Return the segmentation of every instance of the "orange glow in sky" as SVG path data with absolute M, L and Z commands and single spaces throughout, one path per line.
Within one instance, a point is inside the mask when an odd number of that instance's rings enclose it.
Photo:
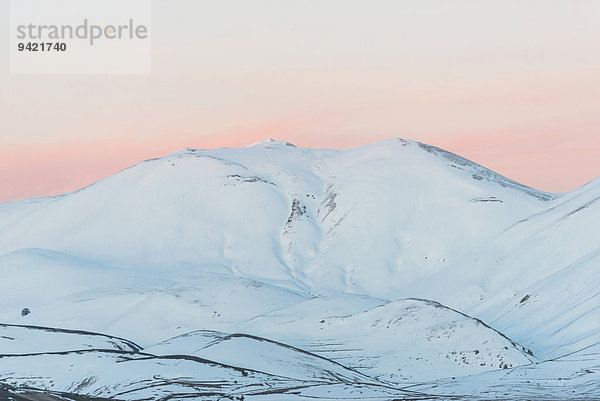
M 551 192 L 567 192 L 600 175 L 600 2 L 580 1 L 477 2 L 469 1 L 400 2 L 391 0 L 374 2 L 354 0 L 303 1 L 201 2 L 194 0 L 153 1 L 152 46 L 152 74 L 139 75 L 9 75 L 5 36 L 0 36 L 0 202 L 68 192 L 97 181 L 143 159 L 160 156 L 186 146 L 204 148 L 244 146 L 265 138 L 282 139 L 303 147 L 349 148 L 392 137 L 413 139 L 450 150 L 527 185 Z M 0 16 L 8 15 L 7 2 L 0 3 Z

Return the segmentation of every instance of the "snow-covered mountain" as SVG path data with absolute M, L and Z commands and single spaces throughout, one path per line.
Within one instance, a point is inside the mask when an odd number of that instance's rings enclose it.
M 558 365 L 548 363 L 600 343 L 600 201 L 600 178 L 573 192 L 560 195 L 533 190 L 442 149 L 409 140 L 393 139 L 349 150 L 302 149 L 286 142 L 265 140 L 245 148 L 204 150 L 186 148 L 161 158 L 144 161 L 86 188 L 65 195 L 0 204 L 0 323 L 0 365 L 0 385 L 124 400 L 205 394 L 205 380 L 220 382 L 213 395 L 275 399 L 298 397 L 388 399 L 436 394 L 435 385 L 424 382 L 444 379 L 440 394 L 453 392 L 453 378 L 467 377 L 495 388 L 490 370 L 551 371 Z M 124 365 L 135 365 L 139 374 L 124 381 L 116 372 Z M 564 380 L 577 372 L 569 370 L 555 375 Z M 590 368 L 590 380 L 599 379 L 600 370 Z M 456 395 L 466 395 L 463 384 L 457 385 Z M 418 393 L 410 393 L 408 386 L 419 385 Z M 480 386 L 475 393 L 479 396 L 487 390 Z

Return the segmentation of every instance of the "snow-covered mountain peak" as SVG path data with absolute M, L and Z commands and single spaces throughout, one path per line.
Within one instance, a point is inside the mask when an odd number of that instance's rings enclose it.
M 152 266 L 173 263 L 219 266 L 261 279 L 290 280 L 296 285 L 367 293 L 378 296 L 386 296 L 423 273 L 437 270 L 501 232 L 513 223 L 543 210 L 548 195 L 523 186 L 456 155 L 422 143 L 398 138 L 346 150 L 332 150 L 295 148 L 282 141 L 267 140 L 250 147 L 205 150 L 185 148 L 161 158 L 147 160 L 82 190 L 38 204 L 18 202 L 0 208 L 0 249 L 0 254 L 24 248 L 49 249 L 87 258 Z M 382 272 L 374 276 L 369 265 Z
M 274 139 L 270 138 L 266 138 L 258 141 L 247 146 L 245 147 L 272 146 L 280 146 L 295 147 L 295 145 L 290 142 L 279 140 Z
M 514 181 L 465 158 L 437 147 L 408 139 L 391 138 L 358 147 L 341 150 L 298 148 L 289 142 L 271 139 L 265 139 L 243 148 L 199 149 L 188 147 L 173 152 L 163 157 L 146 160 L 132 167 L 138 167 L 149 164 L 153 165 L 170 163 L 174 167 L 176 159 L 195 158 L 201 164 L 208 159 L 226 166 L 234 166 L 233 170 L 253 171 L 255 176 L 264 176 L 265 180 L 276 183 L 265 176 L 313 174 L 323 179 L 324 172 L 336 176 L 335 170 L 343 169 L 356 171 L 360 174 L 395 175 L 420 180 L 425 185 L 447 184 L 447 178 L 438 177 L 443 182 L 439 183 L 437 175 L 443 175 L 460 185 L 467 184 L 471 181 L 479 181 L 501 187 L 515 189 L 541 201 L 556 199 L 560 195 L 536 190 Z M 187 174 L 198 165 L 188 163 L 187 171 L 177 168 L 178 174 Z M 331 166 L 327 172 L 322 170 L 323 165 Z M 262 151 L 269 150 L 268 160 Z M 146 166 L 144 171 L 150 172 Z M 373 173 L 372 169 L 379 169 Z

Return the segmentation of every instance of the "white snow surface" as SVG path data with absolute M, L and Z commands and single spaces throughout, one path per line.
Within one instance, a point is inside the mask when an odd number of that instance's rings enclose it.
M 83 189 L 65 195 L 0 204 L 0 344 L 0 387 L 121 399 L 236 396 L 257 399 L 333 398 L 386 399 L 447 395 L 455 397 L 528 399 L 600 398 L 599 371 L 593 356 L 600 338 L 600 178 L 568 194 L 550 194 L 526 187 L 465 159 L 435 147 L 404 139 L 392 139 L 349 150 L 303 149 L 286 142 L 266 140 L 241 149 L 183 149 L 161 158 L 145 161 Z M 135 376 L 125 374 L 135 365 Z M 21 316 L 24 307 L 32 313 Z

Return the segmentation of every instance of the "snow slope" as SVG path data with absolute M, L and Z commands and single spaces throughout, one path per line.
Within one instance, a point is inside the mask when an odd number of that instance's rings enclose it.
M 478 317 L 532 349 L 539 358 L 554 358 L 576 351 L 600 341 L 600 328 L 597 324 L 600 318 L 600 238 L 598 228 L 600 220 L 600 180 L 596 179 L 583 187 L 548 203 L 548 207 L 544 210 L 513 223 L 490 241 L 462 260 L 450 266 L 449 270 L 432 276 L 414 290 L 423 296 L 428 296 Z M 463 288 L 460 292 L 445 292 L 446 287 Z
M 298 393 L 298 389 L 334 387 L 337 396 L 350 397 L 353 392 L 364 392 L 372 398 L 412 397 L 415 393 L 388 386 L 334 362 L 286 345 L 255 336 L 237 335 L 203 331 L 176 337 L 143 351 L 127 340 L 115 339 L 100 334 L 31 327 L 3 326 L 3 334 L 14 335 L 25 353 L 0 354 L 0 383 L 6 388 L 37 391 L 58 396 L 73 397 L 114 398 L 124 400 L 155 399 L 203 399 L 212 400 L 216 398 L 241 399 L 249 395 L 275 395 L 285 400 L 288 392 Z M 207 343 L 203 348 L 189 353 L 180 352 L 191 343 L 195 346 Z M 42 332 L 48 335 L 40 339 Z M 205 356 L 214 356 L 210 360 Z M 40 349 L 45 345 L 47 350 Z
M 556 359 L 504 371 L 489 372 L 467 377 L 440 380 L 423 385 L 418 385 L 410 388 L 414 390 L 443 394 L 463 399 L 508 400 L 600 400 L 600 393 L 597 386 L 600 381 L 600 348 L 599 343 Z
M 141 350 L 141 347 L 130 341 L 123 339 L 100 334 L 81 331 L 69 330 L 35 326 L 21 326 L 0 324 L 0 355 L 23 355 L 48 352 L 58 352 L 70 350 L 100 349 L 126 351 L 135 352 Z
M 240 327 L 240 331 L 256 333 L 291 344 L 296 344 L 304 349 L 329 358 L 374 378 L 396 383 L 450 376 L 464 376 L 493 369 L 504 369 L 527 364 L 535 361 L 529 350 L 519 346 L 481 322 L 432 301 L 413 299 L 401 300 L 380 305 L 356 313 L 336 311 L 326 308 L 331 304 L 340 304 L 345 300 L 323 299 L 314 299 L 256 318 Z
M 242 334 L 229 334 L 210 331 L 198 331 L 179 336 L 146 349 L 145 351 L 160 355 L 180 354 L 197 356 L 206 359 L 218 361 L 225 364 L 258 371 L 303 381 L 332 381 L 373 383 L 377 382 L 359 373 L 327 359 L 287 345 L 260 337 Z

